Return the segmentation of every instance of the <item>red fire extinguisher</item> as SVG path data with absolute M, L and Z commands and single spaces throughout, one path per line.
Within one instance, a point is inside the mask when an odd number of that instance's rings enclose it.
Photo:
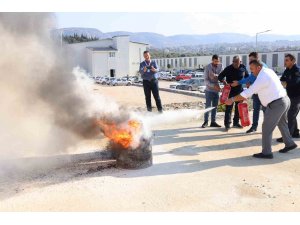
M 220 99 L 220 103 L 222 104 L 226 103 L 225 102 L 228 98 L 231 90 L 231 86 L 227 84 L 228 85 L 225 85 L 222 91 L 222 93 Z
M 250 124 L 250 122 L 248 108 L 248 104 L 245 102 L 243 102 L 238 104 L 238 109 L 241 122 L 241 124 L 243 127 L 251 125 Z

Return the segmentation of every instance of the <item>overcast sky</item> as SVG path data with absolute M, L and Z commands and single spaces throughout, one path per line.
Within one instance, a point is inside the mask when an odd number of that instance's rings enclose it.
M 111 13 L 107 12 L 95 13 L 90 12 L 80 13 L 69 12 L 67 13 L 56 13 L 58 26 L 59 28 L 70 27 L 83 27 L 96 28 L 103 32 L 119 31 L 142 32 L 153 32 L 165 35 L 186 34 L 202 34 L 226 32 L 242 33 L 245 34 L 254 35 L 258 32 L 270 29 L 273 30 L 269 33 L 278 34 L 284 34 L 288 35 L 293 34 L 300 34 L 299 30 L 296 25 L 299 19 L 297 13 L 278 13 L 268 12 L 264 13 L 260 12 L 254 13 L 216 13 L 174 13 L 170 12 L 162 13 L 140 13 L 136 12 L 116 13 L 117 12 Z

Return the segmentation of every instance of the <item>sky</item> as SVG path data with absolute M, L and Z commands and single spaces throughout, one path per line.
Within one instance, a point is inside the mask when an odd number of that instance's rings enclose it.
M 300 34 L 299 30 L 294 25 L 299 17 L 297 13 L 281 13 L 267 11 L 269 12 L 245 12 L 241 13 L 237 12 L 219 12 L 207 13 L 201 12 L 197 13 L 187 12 L 157 12 L 153 13 L 149 12 L 144 13 L 134 12 L 100 12 L 96 13 L 90 12 L 78 13 L 76 12 L 56 13 L 58 28 L 73 27 L 83 27 L 96 28 L 103 32 L 121 31 L 140 32 L 152 32 L 162 34 L 166 36 L 180 34 L 200 34 L 219 33 L 223 32 L 230 33 L 241 33 L 253 36 L 258 32 L 268 30 L 272 30 L 268 33 L 288 35 Z

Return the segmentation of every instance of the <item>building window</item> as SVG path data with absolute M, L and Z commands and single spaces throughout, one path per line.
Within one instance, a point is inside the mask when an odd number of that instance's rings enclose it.
M 220 55 L 219 60 L 222 65 L 222 57 Z
M 192 67 L 192 58 L 189 58 L 189 67 Z
M 172 58 L 171 61 L 171 66 L 174 67 L 174 62 Z
M 297 65 L 300 66 L 300 53 L 298 53 L 297 60 Z
M 262 63 L 263 61 L 266 65 L 267 61 L 267 54 L 262 54 Z
M 247 65 L 247 55 L 243 55 L 242 58 L 242 63 L 245 65 Z
M 230 56 L 226 56 L 226 66 L 229 66 L 230 64 Z
M 177 59 L 175 59 L 175 67 L 179 66 L 178 65 Z
M 187 67 L 187 60 L 188 59 L 184 58 L 184 65 L 182 66 Z
M 109 57 L 115 57 L 115 52 L 109 52 Z
M 278 67 L 278 54 L 273 54 L 272 57 L 272 67 Z
M 180 57 L 179 62 L 179 66 L 182 67 L 182 59 Z
M 194 66 L 196 69 L 197 65 L 197 58 L 194 58 Z

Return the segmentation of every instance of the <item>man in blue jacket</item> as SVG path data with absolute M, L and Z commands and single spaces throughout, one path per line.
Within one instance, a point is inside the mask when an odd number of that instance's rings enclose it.
M 150 113 L 152 111 L 151 96 L 151 91 L 156 103 L 156 105 L 159 112 L 162 112 L 162 105 L 161 100 L 159 94 L 158 77 L 158 73 L 159 69 L 156 62 L 151 60 L 151 56 L 149 52 L 150 51 L 144 51 L 144 61 L 140 63 L 140 67 L 139 71 L 142 77 L 145 97 L 147 109 Z
M 246 133 L 251 133 L 256 131 L 257 129 L 259 119 L 259 115 L 261 107 L 261 104 L 260 99 L 259 99 L 257 94 L 253 94 L 252 98 L 253 100 L 253 121 L 252 125 L 249 130 L 246 131 Z M 248 87 L 253 84 L 256 79 L 256 75 L 255 77 L 251 72 L 249 76 L 238 81 L 232 81 L 234 82 L 230 85 L 233 87 L 237 86 L 238 85 L 245 85 Z M 251 52 L 249 55 L 249 62 L 253 61 L 254 60 L 259 60 L 259 57 L 257 52 Z M 264 68 L 268 68 L 268 67 L 265 63 L 261 62 L 262 63 Z

